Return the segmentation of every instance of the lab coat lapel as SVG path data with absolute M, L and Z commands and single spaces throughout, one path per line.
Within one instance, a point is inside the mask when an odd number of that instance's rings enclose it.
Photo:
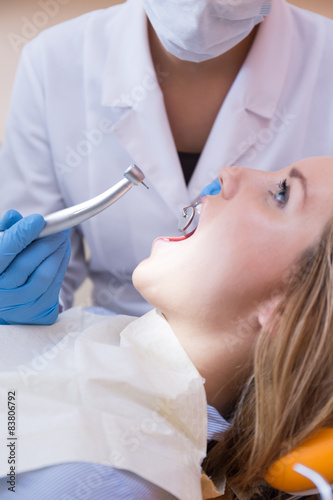
M 165 110 L 162 96 L 156 95 L 149 97 L 150 103 L 146 103 L 138 109 L 131 109 L 114 125 L 113 130 L 133 159 L 144 172 L 147 179 L 147 183 L 155 188 L 168 207 L 178 216 L 182 207 L 187 204 L 189 200 L 186 186 Z
M 203 188 L 217 178 L 219 169 L 224 166 L 237 164 L 237 160 L 245 153 L 250 146 L 248 138 L 256 135 L 262 126 L 262 122 L 258 116 L 252 115 L 233 100 L 229 95 L 221 109 L 202 153 L 196 169 L 189 184 L 189 195 L 192 200 L 198 199 Z
M 266 132 L 271 134 L 276 120 L 283 120 L 283 115 L 287 110 L 279 109 L 279 101 L 287 78 L 292 44 L 292 21 L 290 11 L 285 1 L 281 0 L 273 3 L 271 14 L 267 16 L 260 26 L 255 41 L 226 98 L 215 121 L 213 128 L 202 153 L 197 167 L 189 185 L 189 193 L 192 200 L 197 198 L 204 186 L 217 178 L 218 170 L 223 166 L 236 164 L 256 169 L 255 154 L 251 149 Z M 281 26 L 284 26 L 284 37 L 280 36 Z M 275 42 L 278 38 L 281 42 L 277 48 Z
M 125 32 L 115 30 L 111 35 L 110 47 L 103 84 L 102 105 L 110 107 L 113 117 L 113 132 L 133 159 L 144 172 L 148 183 L 155 188 L 168 207 L 179 217 L 180 209 L 189 202 L 189 197 L 165 108 L 163 97 L 159 84 L 162 78 L 167 78 L 168 74 L 161 72 L 158 65 L 154 68 L 150 53 L 147 30 L 147 21 L 141 0 L 130 0 L 121 14 L 125 18 L 124 23 L 119 22 L 118 26 L 127 25 Z

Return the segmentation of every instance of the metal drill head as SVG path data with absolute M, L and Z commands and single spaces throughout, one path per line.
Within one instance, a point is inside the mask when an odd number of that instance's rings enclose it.
M 124 177 L 126 178 L 131 182 L 136 185 L 142 183 L 145 178 L 145 176 L 138 166 L 134 165 L 136 164 L 132 164 L 124 173 Z

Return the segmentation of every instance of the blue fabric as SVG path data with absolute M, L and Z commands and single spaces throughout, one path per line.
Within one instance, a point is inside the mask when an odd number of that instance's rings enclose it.
M 8 490 L 7 478 L 0 478 L 0 500 L 129 500 L 177 500 L 174 496 L 155 485 L 130 472 L 98 464 L 82 463 L 67 463 L 18 474 L 16 476 L 16 484 L 15 493 Z M 207 439 L 219 440 L 230 424 L 224 420 L 214 407 L 208 406 L 207 411 L 208 420 Z M 35 446 L 38 447 L 38 441 Z
M 214 440 L 219 441 L 222 437 L 225 432 L 230 426 L 231 424 L 223 418 L 215 408 L 207 404 L 207 441 Z

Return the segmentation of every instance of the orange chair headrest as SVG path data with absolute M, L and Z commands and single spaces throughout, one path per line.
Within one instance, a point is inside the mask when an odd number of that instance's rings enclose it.
M 333 428 L 325 428 L 316 433 L 291 452 L 275 462 L 269 469 L 264 478 L 267 483 L 278 490 L 294 494 L 303 494 L 308 491 L 313 490 L 314 484 L 308 479 L 293 470 L 293 467 L 297 464 L 301 464 L 319 473 L 329 484 L 333 484 Z

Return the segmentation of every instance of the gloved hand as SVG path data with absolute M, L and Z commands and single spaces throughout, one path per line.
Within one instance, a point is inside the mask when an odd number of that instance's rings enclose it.
M 209 184 L 203 189 L 201 194 L 202 196 L 202 197 L 206 195 L 214 195 L 218 194 L 221 190 L 221 184 L 218 178 L 216 180 Z
M 37 214 L 31 215 L 24 218 L 17 212 L 10 209 L 0 220 L 0 231 L 5 231 L 0 237 L 0 324 L 52 324 L 57 318 L 59 311 L 59 294 L 61 286 L 70 259 L 70 249 L 69 230 L 34 241 L 45 226 L 45 222 L 42 216 Z

